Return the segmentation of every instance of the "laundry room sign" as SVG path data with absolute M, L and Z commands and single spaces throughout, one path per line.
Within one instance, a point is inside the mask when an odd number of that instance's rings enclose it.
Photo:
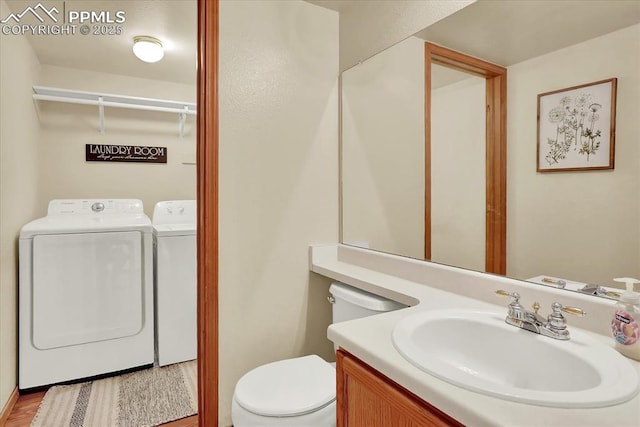
M 167 163 L 167 147 L 137 146 L 117 145 L 85 144 L 85 157 L 86 161 L 97 162 L 129 162 L 152 163 Z

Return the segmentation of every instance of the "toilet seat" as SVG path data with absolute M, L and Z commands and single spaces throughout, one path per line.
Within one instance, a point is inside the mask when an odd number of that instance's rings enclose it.
M 335 368 L 316 355 L 278 361 L 258 367 L 244 375 L 237 383 L 234 398 L 241 407 L 254 414 L 267 417 L 292 417 L 312 413 L 330 404 L 335 401 Z

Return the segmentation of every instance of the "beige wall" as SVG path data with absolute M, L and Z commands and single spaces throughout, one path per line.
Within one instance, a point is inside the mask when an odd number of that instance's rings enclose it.
M 342 74 L 342 206 L 343 242 L 350 244 L 366 244 L 375 249 L 423 259 L 424 248 L 424 41 L 411 37 Z
M 376 1 L 354 1 L 340 13 L 340 71 L 345 70 L 387 48 L 470 4 L 476 0 L 427 1 L 421 0 L 378 0 Z
M 485 237 L 486 185 L 484 161 L 486 152 L 485 145 L 485 79 L 464 74 L 464 80 L 433 90 L 431 100 L 431 213 L 432 228 L 431 243 L 433 261 L 481 271 L 485 270 Z M 440 72 L 461 73 L 433 64 L 432 68 L 440 68 Z
M 163 200 L 195 199 L 196 184 L 195 165 L 183 165 L 182 161 L 195 161 L 195 116 L 188 116 L 183 139 L 178 134 L 178 114 L 111 108 L 105 108 L 105 134 L 99 134 L 98 107 L 63 103 L 38 101 L 38 110 L 41 135 L 38 145 L 40 167 L 39 196 L 39 213 L 44 216 L 48 201 L 55 198 L 141 198 L 147 214 L 151 216 L 156 202 Z M 190 102 L 195 102 L 196 86 L 44 65 L 37 84 L 42 86 Z M 164 164 L 85 162 L 84 157 L 85 147 L 87 143 L 100 144 L 159 146 L 168 147 L 168 163 Z M 185 72 L 196 72 L 191 67 L 185 67 Z
M 309 272 L 307 245 L 338 240 L 338 171 L 337 130 L 338 13 L 300 1 L 222 1 L 220 5 L 220 272 L 219 304 L 220 316 L 220 425 L 229 425 L 232 393 L 237 380 L 249 370 L 267 362 L 315 353 L 329 360 L 333 358 L 333 347 L 326 337 L 326 329 L 330 322 L 330 306 L 326 300 L 329 280 Z
M 34 103 L 31 98 L 32 86 L 37 78 L 40 64 L 25 37 L 0 35 L 0 250 L 0 410 L 4 407 L 17 382 L 17 264 L 18 260 L 17 245 L 17 238 L 20 228 L 27 222 L 38 216 L 38 177 L 37 152 L 40 135 Z M 6 16 L 9 12 L 5 2 L 0 0 L 0 16 Z
M 636 25 L 512 66 L 508 68 L 508 257 L 507 261 L 508 275 L 523 278 L 544 274 L 607 285 L 613 284 L 611 278 L 623 276 L 640 277 L 640 207 L 638 196 L 640 192 L 640 147 L 638 140 L 640 109 L 640 25 Z M 605 79 L 618 77 L 615 155 L 615 171 L 536 173 L 536 123 L 537 94 Z
M 377 250 L 419 258 L 424 255 L 424 40 L 410 37 L 342 74 L 342 206 L 343 240 L 346 244 L 365 245 Z M 432 94 L 432 141 L 431 152 L 432 226 L 431 247 L 433 261 L 479 270 L 484 270 L 485 168 L 477 164 L 485 158 L 484 140 L 485 126 L 484 119 L 485 79 L 463 76 L 464 80 L 435 89 Z M 462 74 L 436 65 L 433 75 L 443 79 L 452 73 Z M 434 80 L 434 88 L 440 85 Z

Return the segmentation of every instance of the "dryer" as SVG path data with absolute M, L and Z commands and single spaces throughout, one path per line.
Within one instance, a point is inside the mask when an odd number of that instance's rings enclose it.
M 153 284 L 153 241 L 151 220 L 144 214 L 142 201 L 129 199 L 68 199 L 50 201 L 47 216 L 29 223 L 21 229 L 19 245 L 19 388 L 24 389 L 103 374 L 154 363 Z
M 155 270 L 157 358 L 159 366 L 195 359 L 197 351 L 197 338 L 196 293 L 197 289 L 196 270 L 196 200 L 176 200 L 174 201 L 163 201 L 156 204 L 153 215 L 153 223 L 155 242 Z

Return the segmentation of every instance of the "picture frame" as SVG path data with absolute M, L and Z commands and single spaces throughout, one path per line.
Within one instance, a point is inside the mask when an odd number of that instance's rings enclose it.
M 617 77 L 544 93 L 538 95 L 537 118 L 537 172 L 578 171 L 614 169 Z

